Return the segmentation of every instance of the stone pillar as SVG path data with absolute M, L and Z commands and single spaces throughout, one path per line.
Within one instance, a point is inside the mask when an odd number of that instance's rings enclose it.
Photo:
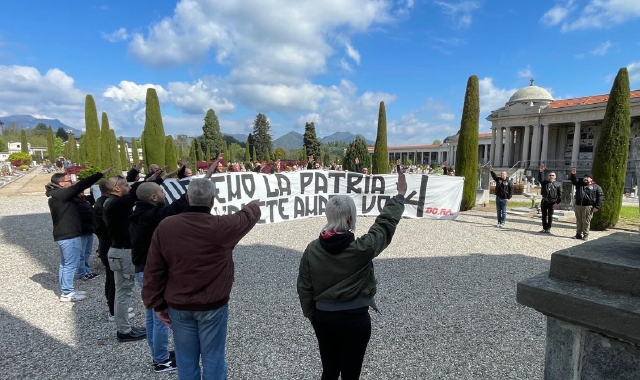
M 498 168 L 502 166 L 503 136 L 502 129 L 501 127 L 496 129 L 496 145 L 495 154 L 493 162 L 493 166 Z
M 542 148 L 540 159 L 541 164 L 542 162 L 546 163 L 548 154 L 549 132 L 549 124 L 544 124 L 543 127 Z
M 437 158 L 438 156 L 438 162 L 441 166 L 443 162 L 443 155 L 442 151 L 439 150 L 437 153 L 438 154 Z
M 531 149 L 531 158 L 530 167 L 533 171 L 539 169 L 540 147 L 540 125 L 533 125 L 533 133 Z
M 639 378 L 640 370 L 640 291 L 640 268 L 638 257 L 640 250 L 640 235 L 620 232 L 552 253 L 549 271 L 519 282 L 517 286 L 517 302 L 543 313 L 547 319 L 546 345 L 544 379 L 600 380 L 605 379 L 630 380 Z
M 524 127 L 523 146 L 522 163 L 521 168 L 527 168 L 529 163 L 529 153 L 530 131 L 530 126 L 528 125 Z
M 504 156 L 503 159 L 502 166 L 509 167 L 511 166 L 511 149 L 513 144 L 513 140 L 512 127 L 506 127 L 505 130 Z
M 492 127 L 491 145 L 491 149 L 489 159 L 492 165 L 495 163 L 496 142 L 496 137 L 497 129 L 499 128 Z
M 575 122 L 574 125 L 575 125 L 574 130 L 571 160 L 571 168 L 576 167 L 577 169 L 578 163 L 579 150 L 580 142 L 580 136 L 581 122 Z

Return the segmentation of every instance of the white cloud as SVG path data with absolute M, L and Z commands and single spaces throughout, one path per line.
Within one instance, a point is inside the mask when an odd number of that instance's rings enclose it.
M 466 0 L 468 1 L 456 2 L 458 3 L 443 1 L 435 1 L 434 3 L 442 8 L 443 13 L 447 14 L 456 20 L 458 28 L 468 28 L 471 24 L 473 20 L 472 17 L 472 12 L 480 8 L 480 2 L 475 0 Z
M 113 43 L 122 41 L 127 40 L 130 36 L 127 32 L 126 28 L 119 28 L 119 29 L 109 34 L 105 33 L 101 34 L 104 39 L 108 41 Z
M 108 99 L 112 99 L 120 104 L 123 111 L 131 111 L 140 107 L 145 103 L 147 90 L 149 88 L 153 88 L 156 90 L 159 100 L 162 102 L 168 100 L 168 93 L 162 86 L 153 84 L 147 84 L 139 85 L 133 82 L 127 81 L 121 81 L 118 86 L 112 86 L 103 92 L 102 96 Z
M 509 98 L 518 90 L 516 89 L 505 89 L 494 86 L 493 79 L 489 77 L 486 77 L 479 80 L 481 114 L 485 114 L 491 111 L 504 107 Z
M 531 78 L 533 75 L 533 73 L 529 65 L 527 65 L 525 69 L 521 70 L 518 71 L 518 77 L 523 78 Z
M 611 46 L 611 42 L 609 41 L 607 41 L 597 47 L 593 50 L 590 51 L 590 53 L 594 55 L 598 55 L 602 56 L 606 55 L 608 51 Z
M 631 84 L 633 84 L 640 83 L 640 61 L 636 62 L 634 62 L 628 65 L 627 68 L 629 75 L 629 79 Z
M 210 84 L 201 79 L 192 84 L 184 82 L 171 82 L 168 84 L 169 92 L 169 98 L 175 107 L 182 110 L 186 113 L 191 114 L 204 114 L 209 108 L 213 109 L 217 112 L 222 113 L 230 112 L 234 110 L 236 106 L 231 101 L 219 95 L 219 90 Z
M 549 26 L 559 25 L 558 24 L 565 20 L 571 11 L 573 0 L 570 0 L 565 3 L 561 5 L 557 5 L 552 8 L 545 13 L 540 20 L 542 24 Z
M 359 66 L 361 58 L 361 57 L 359 53 L 350 43 L 346 43 L 346 54 L 356 62 Z
M 440 120 L 449 121 L 454 120 L 455 116 L 454 114 L 450 113 L 440 113 L 438 116 L 438 117 Z
M 568 17 L 564 19 L 561 30 L 564 32 L 573 30 L 602 29 L 610 27 L 640 17 L 640 2 L 636 0 L 590 0 L 586 6 L 579 12 L 579 16 L 575 19 L 569 20 Z

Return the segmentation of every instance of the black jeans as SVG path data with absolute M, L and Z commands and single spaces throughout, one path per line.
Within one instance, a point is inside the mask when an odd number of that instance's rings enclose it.
M 108 261 L 102 257 L 100 257 L 102 262 L 105 267 L 105 297 L 107 302 L 110 315 L 114 316 L 115 288 L 115 283 L 114 272 L 110 269 Z
M 318 342 L 323 369 L 321 380 L 337 380 L 340 375 L 342 380 L 359 379 L 365 353 L 371 334 L 371 321 L 368 311 L 368 307 L 342 311 L 328 311 L 314 310 L 313 325 Z
M 544 230 L 550 230 L 551 228 L 553 218 L 554 208 L 554 203 L 543 200 L 541 202 L 542 221 L 542 225 Z

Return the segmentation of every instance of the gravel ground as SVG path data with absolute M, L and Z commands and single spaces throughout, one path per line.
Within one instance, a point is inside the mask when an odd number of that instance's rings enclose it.
M 456 221 L 402 220 L 391 245 L 376 261 L 375 266 L 379 283 L 377 301 L 382 313 L 372 313 L 373 332 L 363 367 L 362 379 L 541 379 L 543 371 L 545 332 L 545 318 L 538 312 L 516 304 L 516 282 L 547 270 L 551 253 L 581 243 L 569 238 L 574 233 L 574 224 L 556 221 L 553 235 L 539 235 L 540 219 L 508 215 L 506 229 L 496 229 L 493 213 L 476 212 L 462 214 Z M 150 368 L 150 358 L 146 342 L 117 343 L 114 322 L 107 322 L 107 310 L 103 295 L 104 271 L 97 257 L 93 257 L 92 265 L 101 276 L 87 282 L 80 282 L 77 287 L 88 292 L 87 300 L 73 304 L 58 302 L 57 276 L 59 253 L 51 234 L 51 222 L 45 197 L 34 192 L 30 195 L 0 196 L 0 276 L 4 284 L 0 289 L 0 366 L 3 378 L 132 379 L 172 377 L 176 374 L 154 374 Z M 295 287 L 299 258 L 307 243 L 316 237 L 323 224 L 322 218 L 255 227 L 235 249 L 236 279 L 231 298 L 227 355 L 230 379 L 318 379 L 321 370 L 319 354 L 311 326 L 301 313 Z M 134 325 L 144 325 L 144 306 L 136 297 Z M 370 217 L 359 217 L 357 233 L 364 233 L 375 219 Z M 591 237 L 597 239 L 611 232 L 592 232 Z

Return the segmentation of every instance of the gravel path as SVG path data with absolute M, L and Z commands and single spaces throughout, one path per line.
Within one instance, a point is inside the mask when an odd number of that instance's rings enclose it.
M 362 379 L 542 379 L 545 333 L 545 321 L 542 315 L 515 302 L 516 282 L 547 270 L 551 253 L 581 243 L 571 239 L 575 225 L 558 221 L 551 236 L 538 234 L 540 219 L 508 215 L 506 229 L 496 229 L 493 213 L 474 212 L 461 215 L 456 221 L 402 220 L 391 245 L 376 261 L 380 315 L 372 312 L 373 330 L 362 374 Z M 0 277 L 4 281 L 0 291 L 0 365 L 2 378 L 139 379 L 172 377 L 176 374 L 153 374 L 146 342 L 120 343 L 116 341 L 114 323 L 106 321 L 107 310 L 103 295 L 103 275 L 77 286 L 88 293 L 88 299 L 74 304 L 58 302 L 57 277 L 59 254 L 51 235 L 51 221 L 44 195 L 0 196 Z M 230 379 L 319 379 L 320 361 L 313 329 L 301 313 L 295 288 L 299 258 L 307 243 L 316 237 L 323 224 L 322 217 L 257 227 L 245 237 L 235 251 L 236 279 L 231 298 L 227 357 Z M 370 217 L 359 217 L 357 233 L 364 233 L 374 220 Z M 144 325 L 143 304 L 137 299 L 135 325 Z M 93 257 L 92 265 L 97 273 L 105 273 L 97 257 Z M 599 238 L 611 232 L 592 232 L 591 238 Z

